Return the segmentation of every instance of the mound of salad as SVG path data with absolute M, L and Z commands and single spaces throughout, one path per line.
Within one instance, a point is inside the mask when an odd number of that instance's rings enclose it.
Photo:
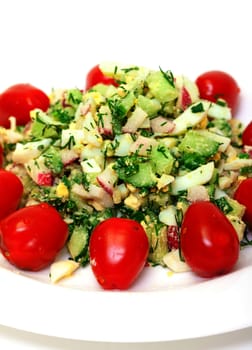
M 66 89 L 53 89 L 49 97 L 50 101 L 48 109 L 34 108 L 29 112 L 31 120 L 24 125 L 18 125 L 14 114 L 10 119 L 10 126 L 0 127 L 0 142 L 4 155 L 3 167 L 17 176 L 22 181 L 23 191 L 17 210 L 46 203 L 56 209 L 69 229 L 65 242 L 70 259 L 60 266 L 54 263 L 50 275 L 54 280 L 62 278 L 77 268 L 91 263 L 94 270 L 99 259 L 90 256 L 90 238 L 100 224 L 115 218 L 129 219 L 142 226 L 148 240 L 147 254 L 142 255 L 141 270 L 145 264 L 166 266 L 174 272 L 191 270 L 190 258 L 186 259 L 189 242 L 183 251 L 181 229 L 189 207 L 197 203 L 194 219 L 188 223 L 188 231 L 192 231 L 196 221 L 208 220 L 206 216 L 211 214 L 212 207 L 204 207 L 204 202 L 213 205 L 215 210 L 228 221 L 232 237 L 232 249 L 237 251 L 237 247 L 248 244 L 247 231 L 246 206 L 235 194 L 242 181 L 249 178 L 252 170 L 251 145 L 244 145 L 242 134 L 245 128 L 241 122 L 232 116 L 232 110 L 221 97 L 214 102 L 201 97 L 197 84 L 183 75 L 174 76 L 172 72 L 161 69 L 154 70 L 138 66 L 104 63 L 99 66 L 101 74 L 109 80 L 98 82 L 84 91 L 78 88 Z M 113 225 L 114 232 L 119 227 L 115 221 Z M 197 255 L 197 241 L 195 245 L 193 254 Z M 98 281 L 102 284 L 100 275 Z

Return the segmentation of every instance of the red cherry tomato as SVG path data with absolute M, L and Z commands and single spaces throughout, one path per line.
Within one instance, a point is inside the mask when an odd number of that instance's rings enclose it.
M 29 84 L 17 84 L 10 87 L 6 90 L 0 95 L 0 125 L 7 128 L 10 126 L 9 119 L 10 116 L 15 116 L 17 125 L 23 125 L 27 124 L 30 120 L 30 111 L 36 108 L 42 109 L 44 112 L 48 109 L 50 102 L 48 96 L 41 90 Z
M 149 244 L 147 236 L 142 226 L 134 220 L 122 218 L 111 218 L 104 221 L 96 226 L 91 235 L 89 248 L 90 250 L 90 261 L 93 272 L 99 284 L 105 289 L 127 289 L 136 279 L 144 268 L 148 254 L 149 248 Z
M 202 99 L 206 99 L 215 102 L 220 98 L 225 100 L 230 108 L 231 108 L 234 113 L 238 105 L 238 101 L 239 97 L 240 89 L 235 79 L 230 75 L 222 71 L 215 70 L 213 71 L 209 71 L 202 74 L 196 79 L 196 83 L 199 89 L 200 96 Z
M 252 178 L 247 178 L 242 181 L 239 185 L 234 194 L 234 199 L 238 201 L 238 202 L 246 207 L 245 213 L 244 214 L 243 219 L 251 228 L 252 226 Z
M 68 236 L 68 227 L 55 208 L 45 203 L 29 206 L 18 210 L 1 221 L 0 226 L 0 249 L 7 260 L 12 264 L 21 269 L 36 271 L 43 269 L 53 262 L 56 256 L 65 244 Z
M 181 250 L 186 262 L 197 275 L 204 277 L 212 277 L 229 272 L 238 260 L 240 247 L 237 233 L 229 221 L 216 205 L 210 202 L 203 202 L 199 201 L 190 205 L 186 212 L 182 223 L 181 232 Z
M 246 127 L 243 132 L 242 137 L 242 139 L 243 145 L 247 145 L 252 146 L 252 120 Z
M 107 85 L 111 85 L 118 86 L 118 85 L 114 79 L 109 77 L 105 76 L 101 70 L 100 71 L 99 65 L 95 65 L 88 73 L 86 79 L 86 90 L 88 90 L 94 86 L 95 85 L 101 83 Z
M 9 171 L 2 169 L 0 169 L 0 219 L 2 219 L 11 213 L 16 210 L 20 203 L 23 192 L 23 185 L 19 178 L 13 173 Z

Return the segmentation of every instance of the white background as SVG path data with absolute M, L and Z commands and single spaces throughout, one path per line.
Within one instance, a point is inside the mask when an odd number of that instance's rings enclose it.
M 89 68 L 103 60 L 111 60 L 129 63 L 143 64 L 170 69 L 177 73 L 188 73 L 192 77 L 206 70 L 213 69 L 223 69 L 239 77 L 242 86 L 250 83 L 249 72 L 242 67 L 250 67 L 252 60 L 250 35 L 251 31 L 251 13 L 248 0 L 217 0 L 206 1 L 186 0 L 147 0 L 143 2 L 135 0 L 120 1 L 110 0 L 69 0 L 46 0 L 42 1 L 22 0 L 9 0 L 0 2 L 1 63 L 0 67 L 1 87 L 3 88 L 6 82 L 28 81 L 43 87 L 74 85 L 83 86 L 85 75 Z
M 41 1 L 23 0 L 0 1 L 0 91 L 17 82 L 28 82 L 49 91 L 51 87 L 84 87 L 86 73 L 94 65 L 101 61 L 108 60 L 151 66 L 156 69 L 159 65 L 166 70 L 170 69 L 175 73 L 184 73 L 193 79 L 204 71 L 214 69 L 224 70 L 237 77 L 243 96 L 251 95 L 252 61 L 251 39 L 252 27 L 251 12 L 249 8 L 250 2 L 246 0 L 204 0 L 165 0 L 142 1 L 132 0 L 123 1 L 103 0 L 46 0 Z M 129 344 L 106 344 L 63 340 L 31 334 L 0 326 L 0 346 L 5 349 L 69 349 L 73 350 L 82 348 L 95 349 L 127 349 Z M 251 329 L 234 332 L 230 334 L 192 340 L 154 344 L 131 344 L 131 349 L 159 350 L 164 349 L 251 349 L 252 343 Z M 252 103 L 246 99 L 244 108 L 248 121 L 252 116 Z M 11 300 L 18 291 L 14 291 L 9 300 L 1 300 L 1 286 L 0 289 L 0 301 L 11 305 Z M 158 326 L 156 319 L 153 325 Z

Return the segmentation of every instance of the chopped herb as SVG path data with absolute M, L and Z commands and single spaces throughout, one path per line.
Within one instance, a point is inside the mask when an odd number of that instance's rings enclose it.
M 98 120 L 98 127 L 100 125 L 103 129 L 104 127 L 104 116 L 108 115 L 106 113 L 102 113 L 98 112 L 97 114 Z
M 141 135 L 145 137 L 151 137 L 153 134 L 154 133 L 150 130 L 146 129 L 141 129 L 140 132 Z
M 215 200 L 215 204 L 220 208 L 218 209 L 221 209 L 224 214 L 227 214 L 233 210 L 232 206 L 229 203 L 227 199 L 223 196 L 224 197 L 221 197 Z
M 221 106 L 226 107 L 227 105 L 226 101 L 222 99 L 218 98 L 216 102 L 216 104 L 217 104 Z
M 108 101 L 107 102 L 109 107 L 112 115 L 112 122 L 113 130 L 115 134 L 121 134 L 122 127 L 124 123 L 125 117 L 125 109 L 121 103 L 120 99 L 116 99 L 110 98 L 106 100 Z
M 88 190 L 90 185 L 90 183 L 87 177 L 87 174 L 79 170 L 73 170 L 70 178 L 69 181 L 74 184 L 75 183 L 80 184 L 78 185 L 83 185 L 86 190 Z
M 222 119 L 214 119 L 210 121 L 209 121 L 207 125 L 207 128 L 212 129 L 210 128 L 214 128 L 213 132 L 216 128 L 218 129 L 222 132 L 224 136 L 231 138 L 232 134 L 232 129 L 230 124 L 228 120 Z
M 131 71 L 136 70 L 134 71 L 139 70 L 139 67 L 135 66 L 134 67 L 124 68 L 120 69 L 126 73 L 129 73 Z
M 165 79 L 167 80 L 172 87 L 175 87 L 174 80 L 174 78 L 173 74 L 170 70 L 166 71 L 166 72 L 162 70 L 160 66 L 159 67 L 160 71 Z
M 88 161 L 87 163 L 89 167 L 93 168 L 93 165 Z
M 36 161 L 35 159 L 34 164 L 39 170 L 40 166 L 37 160 Z
M 240 174 L 243 175 L 247 175 L 252 173 L 252 166 L 245 166 L 247 167 L 242 167 L 240 170 Z
M 243 152 L 238 154 L 238 158 L 243 159 L 249 159 L 250 157 L 248 153 Z
M 114 70 L 114 74 L 115 76 L 118 70 L 118 66 L 115 66 Z
M 204 103 L 200 102 L 198 104 L 191 107 L 191 111 L 194 113 L 203 112 L 204 110 L 203 104 Z
M 57 103 L 51 107 L 50 112 L 51 116 L 56 120 L 64 124 L 69 124 L 74 118 L 74 113 L 75 111 L 71 108 L 70 107 L 66 108 L 64 108 L 59 102 Z
M 163 145 L 158 145 L 157 150 L 158 152 L 162 153 L 163 156 L 168 159 L 169 157 L 167 154 L 167 150 L 165 146 Z
M 133 175 L 137 173 L 139 169 L 139 163 L 141 162 L 141 158 L 139 157 L 135 154 L 131 155 L 133 156 L 118 157 L 120 158 L 116 159 L 115 163 L 113 167 L 116 171 L 121 179 L 125 179 L 128 177 Z
M 76 143 L 73 135 L 70 135 L 69 139 L 68 140 L 65 145 L 64 144 L 61 148 L 63 149 L 66 148 L 71 149 Z
M 73 90 L 69 90 L 67 94 L 67 99 L 66 97 L 67 102 L 71 104 L 72 105 L 78 105 L 82 102 L 83 98 L 83 93 L 78 89 L 71 89 Z
M 67 188 L 70 188 L 70 182 L 67 176 L 65 175 L 63 175 L 61 179 L 61 180 Z

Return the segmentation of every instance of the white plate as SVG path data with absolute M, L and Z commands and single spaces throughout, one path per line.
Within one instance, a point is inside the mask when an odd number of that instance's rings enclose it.
M 126 63 L 143 64 L 157 69 L 159 65 L 164 69 L 170 69 L 176 74 L 184 73 L 193 79 L 199 74 L 209 69 L 221 69 L 233 74 L 240 83 L 242 98 L 239 115 L 246 123 L 252 118 L 251 69 L 251 51 L 249 46 L 251 29 L 249 1 L 238 7 L 236 1 L 212 0 L 207 4 L 197 0 L 169 2 L 169 12 L 163 10 L 164 0 L 146 1 L 143 8 L 142 2 L 130 1 L 121 10 L 116 0 L 86 1 L 82 12 L 83 0 L 72 0 L 70 7 L 68 0 L 48 1 L 10 0 L 0 3 L 1 20 L 0 31 L 4 34 L 1 39 L 0 91 L 17 82 L 29 82 L 47 91 L 52 87 L 83 87 L 86 71 L 99 61 L 112 59 Z M 210 280 L 201 279 L 190 273 L 169 275 L 164 268 L 146 268 L 140 279 L 128 292 L 101 292 L 89 268 L 79 270 L 77 274 L 57 285 L 49 284 L 48 270 L 38 273 L 25 273 L 14 269 L 0 255 L 0 324 L 35 333 L 71 339 L 117 342 L 144 342 L 165 341 L 199 337 L 217 334 L 252 326 L 252 248 L 246 248 L 242 253 L 235 270 L 230 274 Z
M 18 271 L 0 257 L 0 294 L 1 298 L 0 319 L 0 324 L 36 333 L 71 339 L 95 341 L 124 342 L 144 342 L 165 341 L 199 337 L 217 334 L 244 328 L 252 325 L 252 248 L 246 247 L 241 253 L 240 258 L 235 270 L 230 274 L 210 280 L 200 278 L 191 273 L 171 274 L 165 269 L 160 267 L 146 268 L 140 278 L 130 290 L 123 292 L 114 291 L 110 292 L 101 290 L 96 281 L 89 267 L 81 269 L 73 276 L 61 282 L 57 285 L 50 285 L 49 270 L 37 273 L 29 273 Z M 239 114 L 240 119 L 248 123 L 248 119 L 251 99 L 243 94 Z
M 190 273 L 168 275 L 164 268 L 146 268 L 142 276 L 130 290 L 125 292 L 111 291 L 100 291 L 89 268 L 82 269 L 74 276 L 57 285 L 50 285 L 47 271 L 40 273 L 22 273 L 14 269 L 1 258 L 0 263 L 1 299 L 0 324 L 31 332 L 64 338 L 94 341 L 125 342 L 144 342 L 165 341 L 199 337 L 217 334 L 244 328 L 252 325 L 252 248 L 247 248 L 242 251 L 239 262 L 235 270 L 230 274 L 210 280 L 200 279 Z

